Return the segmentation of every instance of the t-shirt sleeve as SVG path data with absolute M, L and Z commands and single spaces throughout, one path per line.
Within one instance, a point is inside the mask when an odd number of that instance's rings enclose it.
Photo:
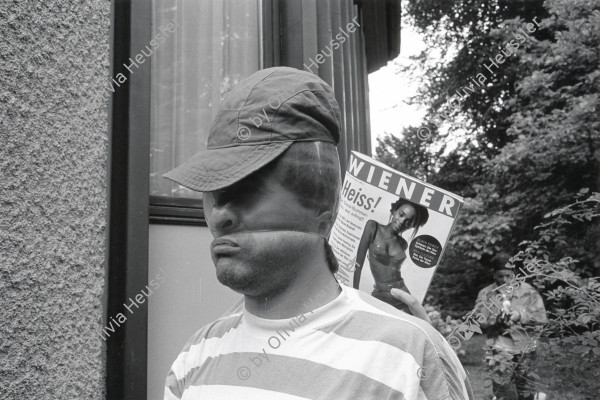
M 454 351 L 441 335 L 436 332 L 430 335 L 430 345 L 425 348 L 424 360 L 420 378 L 421 380 L 420 384 L 424 394 L 428 400 L 473 400 L 474 398 L 470 384 L 465 371 Z
M 166 380 L 164 392 L 164 400 L 177 400 L 181 399 L 183 393 L 183 389 L 175 374 L 171 368 L 168 374 Z
M 166 378 L 164 394 L 164 400 L 178 400 L 182 398 L 185 387 L 186 362 L 188 352 L 191 346 L 198 341 L 204 329 L 201 329 L 192 336 L 184 346 L 173 363 Z
M 166 379 L 164 394 L 164 400 L 178 400 L 182 398 L 186 387 L 186 378 L 189 371 L 189 362 L 192 362 L 194 356 L 190 356 L 190 349 L 194 346 L 202 342 L 206 337 L 211 335 L 211 332 L 227 330 L 231 327 L 231 324 L 236 324 L 239 318 L 228 319 L 228 317 L 234 316 L 240 313 L 243 307 L 243 296 L 234 305 L 215 321 L 203 327 L 190 337 L 173 363 Z M 224 319 L 228 321 L 223 323 Z

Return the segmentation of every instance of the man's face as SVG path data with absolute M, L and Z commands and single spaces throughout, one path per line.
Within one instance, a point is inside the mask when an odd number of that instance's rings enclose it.
M 499 270 L 495 271 L 494 276 L 495 281 L 498 286 L 504 285 L 512 279 L 514 278 L 514 272 L 510 270 L 509 270 L 501 269 L 503 270 Z
M 271 170 L 253 174 L 237 183 L 224 189 L 204 193 L 204 212 L 209 227 L 215 239 L 211 245 L 211 253 L 216 269 L 217 277 L 221 283 L 240 293 L 253 296 L 267 295 L 284 287 L 296 274 L 294 262 L 307 254 L 321 238 L 316 235 L 307 235 L 306 232 L 318 232 L 319 224 L 317 211 L 307 208 L 300 204 L 297 195 L 282 187 Z

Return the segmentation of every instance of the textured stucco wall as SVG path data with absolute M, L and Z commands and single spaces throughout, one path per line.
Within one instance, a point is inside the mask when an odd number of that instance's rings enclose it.
M 104 399 L 104 350 L 98 337 L 101 328 L 104 269 L 108 108 L 105 86 L 108 81 L 110 2 L 106 0 L 1 0 L 0 5 L 0 345 L 0 399 Z

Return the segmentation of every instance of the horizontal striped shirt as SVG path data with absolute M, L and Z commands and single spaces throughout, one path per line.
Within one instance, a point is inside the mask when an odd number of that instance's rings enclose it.
M 313 311 L 293 318 L 273 320 L 260 318 L 248 312 L 242 302 L 224 316 L 199 330 L 188 342 L 173 364 L 166 381 L 165 400 L 218 399 L 270 400 L 345 399 L 417 399 L 422 400 L 471 399 L 472 395 L 465 372 L 452 349 L 439 333 L 427 323 L 352 288 L 341 285 L 342 291 L 336 299 Z

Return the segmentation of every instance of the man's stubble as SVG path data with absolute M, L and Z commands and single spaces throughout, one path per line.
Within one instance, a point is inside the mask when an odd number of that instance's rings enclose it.
M 294 279 L 302 266 L 302 262 L 310 253 L 319 237 L 308 233 L 282 230 L 278 231 L 245 232 L 228 235 L 236 241 L 241 248 L 240 252 L 232 256 L 213 258 L 215 264 L 217 277 L 220 283 L 241 294 L 253 297 L 272 297 L 283 291 Z

